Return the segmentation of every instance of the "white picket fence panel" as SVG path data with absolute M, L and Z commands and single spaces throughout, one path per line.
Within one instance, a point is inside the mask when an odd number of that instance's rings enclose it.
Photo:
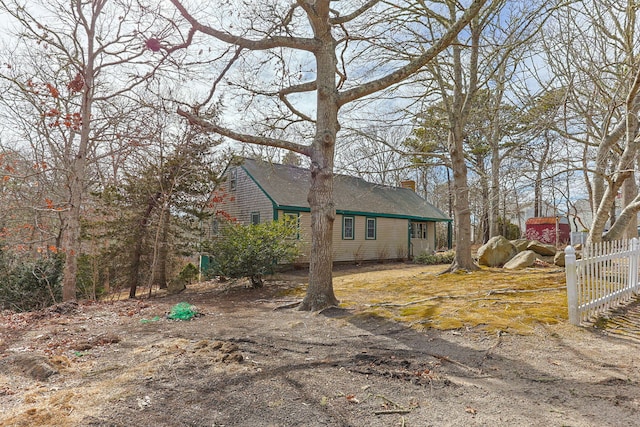
M 576 259 L 576 251 L 571 245 L 565 249 L 566 280 L 570 323 L 577 325 L 604 313 L 611 308 L 630 301 L 632 297 L 640 292 L 640 282 L 638 278 L 638 268 L 640 260 L 640 243 L 636 237 L 632 239 L 597 243 L 585 246 L 582 251 L 581 259 Z

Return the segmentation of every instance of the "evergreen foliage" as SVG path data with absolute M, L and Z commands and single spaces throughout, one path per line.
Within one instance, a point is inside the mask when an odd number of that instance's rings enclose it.
M 0 250 L 0 308 L 21 312 L 41 309 L 62 301 L 62 288 L 61 283 L 63 264 L 63 256 L 55 255 L 33 259 L 15 255 Z
M 299 256 L 298 240 L 294 237 L 297 232 L 297 225 L 282 220 L 254 225 L 243 225 L 235 223 L 227 223 L 222 227 L 220 236 L 215 240 L 208 242 L 206 250 L 212 257 L 211 267 L 209 271 L 209 275 L 218 275 L 231 278 L 237 278 L 248 277 L 253 287 L 263 287 L 263 276 L 273 272 L 277 263 L 289 263 Z

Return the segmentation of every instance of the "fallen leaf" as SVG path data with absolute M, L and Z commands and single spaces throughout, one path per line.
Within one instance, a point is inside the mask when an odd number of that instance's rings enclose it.
M 473 415 L 475 415 L 477 414 L 477 410 L 474 408 L 468 406 L 468 408 L 467 406 L 465 410 L 468 414 L 469 413 Z
M 347 395 L 346 398 L 349 403 L 352 403 L 357 404 L 361 402 L 354 396 L 356 395 L 351 394 L 349 395 Z

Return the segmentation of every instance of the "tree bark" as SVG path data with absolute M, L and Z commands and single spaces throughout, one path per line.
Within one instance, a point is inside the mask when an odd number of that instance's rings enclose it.
M 161 222 L 160 227 L 162 227 L 160 234 L 160 238 L 158 242 L 159 248 L 157 249 L 158 257 L 155 265 L 153 283 L 157 285 L 159 289 L 166 289 L 168 286 L 168 280 L 167 275 L 169 256 L 169 237 L 170 221 L 171 217 L 168 208 L 161 216 Z
M 62 246 L 65 252 L 65 261 L 63 271 L 62 292 L 63 290 L 63 301 L 70 301 L 76 299 L 76 289 L 78 265 L 78 256 L 81 244 L 80 235 L 81 224 L 80 222 L 82 199 L 82 195 L 84 191 L 84 177 L 86 166 L 84 158 L 79 155 L 72 164 L 69 186 L 70 197 L 69 200 L 69 209 L 66 216 L 65 221 Z
M 492 144 L 491 175 L 491 182 L 489 194 L 490 199 L 489 204 L 489 238 L 490 238 L 500 235 L 499 224 L 500 198 L 500 164 L 501 162 L 499 148 L 497 141 Z M 503 218 L 503 224 L 506 224 L 506 218 Z
M 318 8 L 317 20 L 313 20 L 315 33 L 322 41 L 323 47 L 315 52 L 317 67 L 317 124 L 310 157 L 311 161 L 311 183 L 308 199 L 311 211 L 312 253 L 309 270 L 309 283 L 306 295 L 300 307 L 301 310 L 319 310 L 339 303 L 333 291 L 332 274 L 333 261 L 332 250 L 333 226 L 336 214 L 333 198 L 333 174 L 335 145 L 338 128 L 338 96 L 335 77 L 337 62 L 335 51 L 336 42 L 333 37 L 329 23 L 328 1 L 323 8 Z
M 456 234 L 455 238 L 456 256 L 454 262 L 448 271 L 464 270 L 469 271 L 474 271 L 478 269 L 471 255 L 471 212 L 469 204 L 469 194 L 467 170 L 463 147 L 463 138 L 462 129 L 457 129 L 457 131 L 450 132 L 449 137 L 450 154 L 453 168 L 453 180 L 455 192 L 454 215 L 456 223 Z

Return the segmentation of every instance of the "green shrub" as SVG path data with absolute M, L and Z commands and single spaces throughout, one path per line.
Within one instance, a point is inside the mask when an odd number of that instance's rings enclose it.
M 414 262 L 420 264 L 430 265 L 445 264 L 450 264 L 454 261 L 455 257 L 455 251 L 449 251 L 445 252 L 431 253 L 424 252 L 414 258 Z
M 521 236 L 521 231 L 518 225 L 512 223 L 508 220 L 504 222 L 503 218 L 498 218 L 498 230 L 506 239 L 511 240 L 519 239 Z
M 297 224 L 283 221 L 277 221 L 253 225 L 244 225 L 229 223 L 222 227 L 219 237 L 209 243 L 208 251 L 211 257 L 211 261 L 208 272 L 209 276 L 222 276 L 230 278 L 238 278 L 245 277 L 249 278 L 253 287 L 259 287 L 263 285 L 262 277 L 266 274 L 272 273 L 277 263 L 290 263 L 299 256 L 298 239 L 292 238 L 297 232 Z
M 35 259 L 23 259 L 0 251 L 0 308 L 21 311 L 37 310 L 54 304 L 62 300 L 62 288 L 61 284 L 63 264 L 62 256 L 52 256 Z

